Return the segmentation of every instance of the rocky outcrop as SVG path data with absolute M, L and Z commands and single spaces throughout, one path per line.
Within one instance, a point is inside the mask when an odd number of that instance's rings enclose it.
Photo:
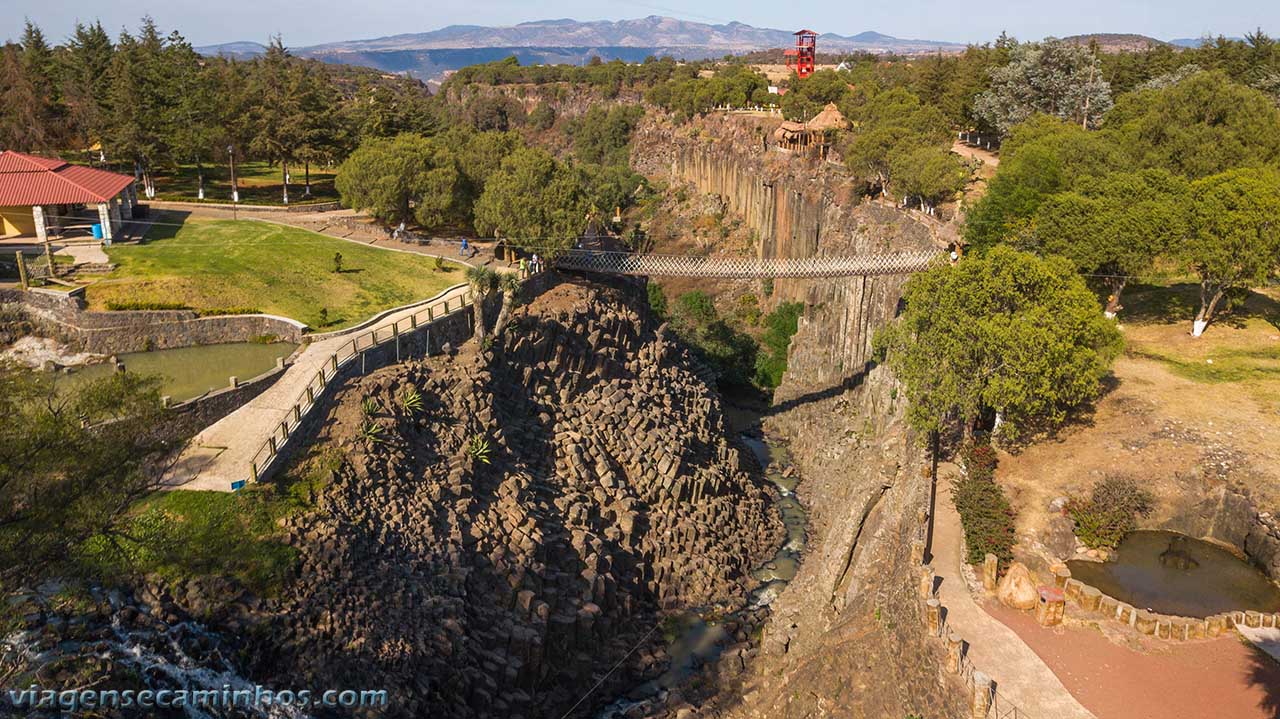
M 562 716 L 618 660 L 631 659 L 576 710 L 580 714 L 662 669 L 660 649 L 630 652 L 637 644 L 655 646 L 657 612 L 665 607 L 716 606 L 727 612 L 743 606 L 753 568 L 777 545 L 782 531 L 766 493 L 745 471 L 738 450 L 727 442 L 718 398 L 707 386 L 684 348 L 648 319 L 642 293 L 625 284 L 609 287 L 564 283 L 536 298 L 491 349 L 469 344 L 462 353 L 379 370 L 343 392 L 322 440 L 340 446 L 347 459 L 312 515 L 291 522 L 287 530 L 302 559 L 299 577 L 280 600 L 269 643 L 277 649 L 260 658 L 257 674 L 327 685 L 386 687 L 397 700 L 393 715 L 423 716 L 447 707 L 450 716 Z
M 819 716 L 877 717 L 961 716 L 968 697 L 957 681 L 943 672 L 941 644 L 927 637 L 918 596 L 918 566 L 912 557 L 913 546 L 924 539 L 923 515 L 931 502 L 926 454 L 902 422 L 903 407 L 892 374 L 872 364 L 872 335 L 896 315 L 905 277 L 775 281 L 771 301 L 802 300 L 807 304 L 789 351 L 788 368 L 765 426 L 787 440 L 792 458 L 804 479 L 798 490 L 811 515 L 811 547 L 797 576 L 774 604 L 759 653 L 739 688 L 722 693 L 725 714 L 736 717 Z M 798 158 L 764 146 L 771 120 L 739 116 L 709 117 L 684 128 L 653 119 L 637 133 L 636 169 L 716 195 L 755 232 L 759 257 L 800 257 L 943 248 L 956 237 L 953 226 L 861 196 L 859 184 L 833 163 Z

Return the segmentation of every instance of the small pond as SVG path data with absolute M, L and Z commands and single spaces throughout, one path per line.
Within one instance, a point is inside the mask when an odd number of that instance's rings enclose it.
M 1117 549 L 1114 560 L 1100 563 L 1082 560 L 1067 561 L 1073 577 L 1121 601 L 1161 614 L 1201 618 L 1225 612 L 1239 610 L 1280 611 L 1280 589 L 1259 570 L 1223 547 L 1177 533 L 1162 531 L 1136 531 L 1129 534 Z
M 211 391 L 227 387 L 231 376 L 237 377 L 242 381 L 258 376 L 275 367 L 278 358 L 288 357 L 298 345 L 283 342 L 275 343 L 240 342 L 122 354 L 117 357 L 129 372 L 160 375 L 163 379 L 161 394 L 171 396 L 174 402 L 189 400 Z M 73 372 L 67 383 L 73 388 L 77 382 L 106 376 L 114 370 L 113 365 L 108 363 L 87 366 Z

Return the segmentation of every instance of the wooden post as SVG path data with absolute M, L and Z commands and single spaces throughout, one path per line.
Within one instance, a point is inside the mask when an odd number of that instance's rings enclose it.
M 22 252 L 20 251 L 16 251 L 15 256 L 19 274 L 20 284 L 23 290 L 29 290 L 29 283 Z
M 258 465 L 256 461 L 251 462 L 251 472 L 253 480 L 255 483 L 259 481 L 259 472 Z
M 301 410 L 298 404 L 293 404 L 293 413 L 295 422 L 301 422 Z
M 396 356 L 396 361 L 398 364 L 401 360 L 401 353 L 400 336 L 398 328 L 398 322 L 393 322 L 393 333 L 395 342 Z
M 56 277 L 53 255 L 51 248 L 51 243 L 46 239 L 44 243 L 44 252 L 48 274 L 50 278 Z

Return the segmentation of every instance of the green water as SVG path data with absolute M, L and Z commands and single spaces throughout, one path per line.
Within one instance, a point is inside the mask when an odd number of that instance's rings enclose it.
M 163 381 L 161 394 L 170 396 L 174 402 L 181 402 L 229 386 L 229 378 L 236 375 L 242 383 L 275 367 L 278 358 L 288 357 L 298 345 L 283 342 L 269 344 L 249 342 L 241 342 L 123 354 L 118 356 L 128 372 L 160 375 Z M 89 365 L 74 372 L 70 379 L 72 384 L 105 376 L 114 371 L 111 364 Z

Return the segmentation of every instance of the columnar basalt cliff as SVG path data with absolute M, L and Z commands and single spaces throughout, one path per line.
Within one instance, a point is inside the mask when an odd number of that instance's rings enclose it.
M 649 117 L 637 131 L 633 164 L 639 172 L 673 182 L 690 184 L 697 192 L 719 196 L 727 210 L 743 220 L 755 235 L 755 252 L 759 258 L 835 256 L 928 249 L 944 250 L 957 239 L 955 225 L 862 196 L 863 187 L 844 168 L 832 162 L 797 156 L 777 149 L 766 141 L 779 120 L 746 115 L 711 115 L 686 125 L 677 125 L 662 117 Z M 804 300 L 807 310 L 792 346 L 787 375 L 777 397 L 780 402 L 857 379 L 870 357 L 871 334 L 894 316 L 905 276 L 826 280 L 777 280 L 771 300 Z
M 293 521 L 288 530 L 302 557 L 299 579 L 282 597 L 272 631 L 278 651 L 260 662 L 260 672 L 284 680 L 389 688 L 398 716 L 562 716 L 619 659 L 630 660 L 577 709 L 580 714 L 663 669 L 655 626 L 658 609 L 694 606 L 742 607 L 752 580 L 748 574 L 780 541 L 781 527 L 765 490 L 745 472 L 738 450 L 728 443 L 717 394 L 708 388 L 686 351 L 648 318 L 643 296 L 635 287 L 568 284 L 556 285 L 535 299 L 490 349 L 470 343 L 459 353 L 380 370 L 343 391 L 321 440 L 341 447 L 346 459 L 312 515 Z
M 798 491 L 811 512 L 811 549 L 795 579 L 777 600 L 752 672 L 732 696 L 722 694 L 722 708 L 728 716 L 942 717 L 963 715 L 968 699 L 956 680 L 942 671 L 942 648 L 925 635 L 918 596 L 918 565 L 912 551 L 925 541 L 925 517 L 931 497 L 927 453 L 906 427 L 893 375 L 872 362 L 872 336 L 897 313 L 905 276 L 815 281 L 777 281 L 774 300 L 805 300 L 806 308 L 790 347 L 788 368 L 764 427 L 788 439 L 791 457 L 803 478 Z M 718 196 L 757 233 L 756 252 L 761 257 L 797 257 L 936 248 L 943 251 L 955 238 L 955 226 L 859 196 L 859 184 L 837 165 L 779 152 L 764 142 L 776 120 L 739 116 L 711 116 L 684 127 L 653 118 L 638 132 L 638 170 Z

